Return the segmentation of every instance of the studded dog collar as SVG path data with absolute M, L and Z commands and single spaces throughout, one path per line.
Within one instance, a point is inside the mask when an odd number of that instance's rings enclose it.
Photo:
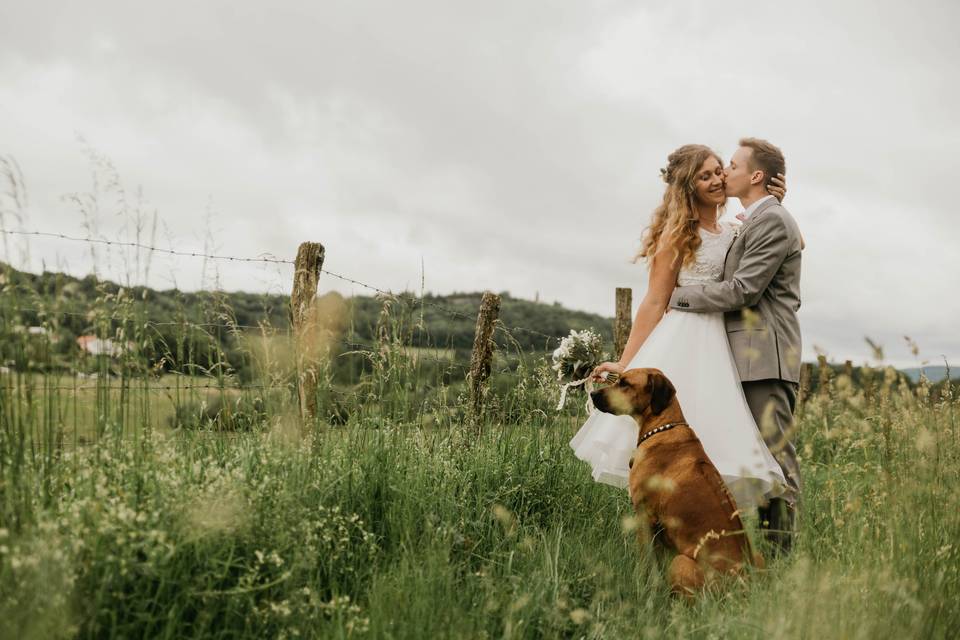
M 656 428 L 640 437 L 636 446 L 638 446 L 651 437 L 657 434 L 671 429 L 677 426 L 684 425 L 690 426 L 685 422 L 681 421 L 679 422 L 667 423 Z

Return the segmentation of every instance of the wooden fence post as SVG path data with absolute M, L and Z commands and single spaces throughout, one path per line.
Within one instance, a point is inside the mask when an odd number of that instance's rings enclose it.
M 861 377 L 861 385 L 863 389 L 865 399 L 868 404 L 872 404 L 875 390 L 874 369 L 869 366 L 863 366 L 860 371 Z
M 614 327 L 614 352 L 612 356 L 615 360 L 621 357 L 632 327 L 632 289 L 617 287 L 615 291 L 615 307 L 616 313 Z
M 832 372 L 829 366 L 825 355 L 818 355 L 818 372 L 819 376 L 818 383 L 818 392 L 820 396 L 828 396 L 830 391 L 830 381 Z
M 493 351 L 493 342 L 492 338 L 494 327 L 499 315 L 501 300 L 500 296 L 486 291 L 483 295 L 478 315 L 469 376 L 470 406 L 471 419 L 478 428 L 484 407 L 484 402 L 487 390 L 487 382 L 490 376 Z
M 798 404 L 802 404 L 809 396 L 813 365 L 810 363 L 802 363 L 800 374 L 799 395 Z
M 291 297 L 291 319 L 296 351 L 298 382 L 298 393 L 301 417 L 305 419 L 314 417 L 316 412 L 317 363 L 312 361 L 315 350 L 307 347 L 311 339 L 312 325 L 315 321 L 312 311 L 325 254 L 325 248 L 319 243 L 305 242 L 300 244 L 295 262 L 293 286 Z

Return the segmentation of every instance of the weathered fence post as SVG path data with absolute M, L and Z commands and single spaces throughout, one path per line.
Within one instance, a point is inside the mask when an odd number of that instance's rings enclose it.
M 614 359 L 620 358 L 622 354 L 632 328 L 632 289 L 617 287 L 615 291 L 615 307 L 616 313 L 614 327 L 614 353 L 612 354 Z
M 873 403 L 875 391 L 875 372 L 873 368 L 869 366 L 863 366 L 860 371 L 861 377 L 861 383 L 863 390 L 865 399 L 868 405 Z
M 800 373 L 799 393 L 798 404 L 802 404 L 809 396 L 813 365 L 810 363 L 802 363 Z
M 314 417 L 316 410 L 317 373 L 317 363 L 311 360 L 315 353 L 315 349 L 309 348 L 307 343 L 311 341 L 315 319 L 312 309 L 317 290 L 319 278 L 325 255 L 325 248 L 319 243 L 305 242 L 300 244 L 295 262 L 293 286 L 291 297 L 291 319 L 296 351 L 298 382 L 298 393 L 301 417 L 305 419 Z
M 829 366 L 825 355 L 818 355 L 818 372 L 819 376 L 818 383 L 818 392 L 820 396 L 828 396 L 830 393 L 830 381 L 832 372 Z
M 492 338 L 494 327 L 499 315 L 501 300 L 500 296 L 486 291 L 483 295 L 478 315 L 469 376 L 470 406 L 471 421 L 479 428 L 487 390 L 487 382 L 490 376 L 493 351 L 493 342 Z

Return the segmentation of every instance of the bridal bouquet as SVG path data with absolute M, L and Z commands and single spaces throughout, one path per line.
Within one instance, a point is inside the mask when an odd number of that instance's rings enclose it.
M 589 390 L 590 382 L 589 377 L 591 372 L 603 359 L 602 347 L 603 343 L 602 337 L 591 329 L 578 330 L 571 330 L 569 335 L 562 339 L 560 345 L 553 353 L 552 357 L 553 363 L 551 368 L 556 372 L 558 381 L 562 382 L 566 379 L 566 383 L 562 385 L 560 399 L 557 409 L 561 410 L 565 402 L 567 391 L 572 387 L 587 385 Z
M 602 361 L 602 337 L 591 329 L 578 330 L 571 330 L 569 335 L 562 339 L 560 345 L 553 353 L 552 357 L 553 363 L 552 368 L 557 374 L 557 378 L 561 381 L 566 378 L 573 380 L 585 377 Z

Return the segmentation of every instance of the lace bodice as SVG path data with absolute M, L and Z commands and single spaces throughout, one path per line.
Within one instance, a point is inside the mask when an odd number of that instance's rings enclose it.
M 720 281 L 723 275 L 724 264 L 727 251 L 735 235 L 735 227 L 727 223 L 721 223 L 721 230 L 720 234 L 713 234 L 700 227 L 699 232 L 702 243 L 696 254 L 694 263 L 682 267 L 678 275 L 678 286 L 701 284 Z

